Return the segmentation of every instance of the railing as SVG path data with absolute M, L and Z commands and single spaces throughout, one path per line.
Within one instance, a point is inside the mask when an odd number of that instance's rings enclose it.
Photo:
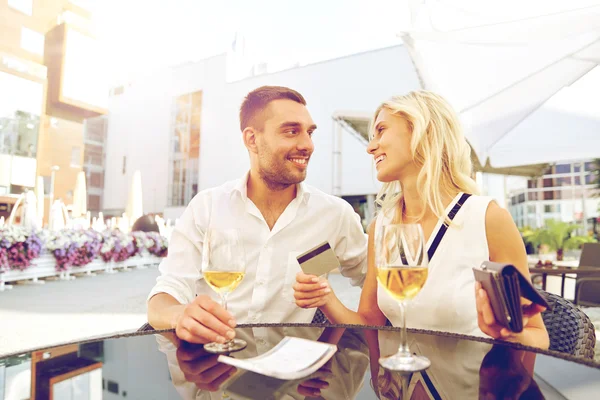
M 109 273 L 115 273 L 119 271 L 128 271 L 133 270 L 130 268 L 141 269 L 158 265 L 162 258 L 151 255 L 144 255 L 131 257 L 125 261 L 121 262 L 112 262 L 106 263 L 101 258 L 97 258 L 87 265 L 80 267 L 71 267 L 64 271 L 58 271 L 56 267 L 56 261 L 53 255 L 49 253 L 44 253 L 38 258 L 32 261 L 32 265 L 23 271 L 19 270 L 11 270 L 0 272 L 0 292 L 12 288 L 5 283 L 21 281 L 29 281 L 32 283 L 42 284 L 46 282 L 39 279 L 56 278 L 63 280 L 71 280 L 76 278 L 71 274 L 84 274 L 88 276 L 93 276 L 96 272 Z

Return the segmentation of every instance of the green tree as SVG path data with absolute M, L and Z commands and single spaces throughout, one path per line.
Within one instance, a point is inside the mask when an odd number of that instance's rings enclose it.
M 522 235 L 526 240 L 537 248 L 542 244 L 546 244 L 553 250 L 557 251 L 557 260 L 563 260 L 564 250 L 577 249 L 584 243 L 595 242 L 595 239 L 589 236 L 578 236 L 573 234 L 579 227 L 579 226 L 565 222 L 553 220 L 547 220 L 545 228 L 524 230 Z
M 593 181 L 596 186 L 596 189 L 600 191 L 600 163 L 600 159 L 596 159 L 593 161 L 591 173 L 593 177 Z M 600 195 L 600 192 L 599 193 L 596 195 Z

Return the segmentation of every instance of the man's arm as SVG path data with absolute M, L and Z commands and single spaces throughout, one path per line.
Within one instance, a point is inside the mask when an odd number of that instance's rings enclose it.
M 202 216 L 198 215 L 207 204 L 202 204 L 201 199 L 195 198 L 188 206 L 173 231 L 169 244 L 168 255 L 161 263 L 159 269 L 160 274 L 155 285 L 148 296 L 148 322 L 156 329 L 166 329 L 173 328 L 173 312 L 178 309 L 172 306 L 180 306 L 193 302 L 196 295 L 196 282 L 202 278 L 200 270 L 201 266 L 201 247 L 203 243 L 204 233 L 199 230 L 197 224 L 202 225 Z
M 226 339 L 231 339 L 236 336 L 232 329 L 236 324 L 232 315 L 206 295 L 196 296 L 196 284 L 202 277 L 201 272 L 201 251 L 205 233 L 198 227 L 207 226 L 210 204 L 199 195 L 192 200 L 179 221 L 170 239 L 168 256 L 161 264 L 159 268 L 161 275 L 157 278 L 157 282 L 148 297 L 148 322 L 156 329 L 175 329 L 178 337 L 189 342 L 198 343 L 206 343 L 210 341 L 215 341 L 223 343 Z
M 340 271 L 343 276 L 350 278 L 353 286 L 358 286 L 362 287 L 365 279 L 367 268 L 367 250 L 368 238 L 364 231 L 360 221 L 360 217 L 349 204 L 344 204 L 341 216 L 340 227 L 337 238 L 337 242 L 334 250 L 340 262 Z
M 177 326 L 177 321 L 184 311 L 186 305 L 183 305 L 170 295 L 166 293 L 158 293 L 151 298 L 148 302 L 148 323 L 154 328 L 158 330 L 167 329 L 173 329 Z

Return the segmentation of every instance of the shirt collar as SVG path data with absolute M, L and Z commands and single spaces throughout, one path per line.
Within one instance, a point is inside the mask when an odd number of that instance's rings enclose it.
M 249 177 L 250 171 L 248 171 L 240 179 L 235 182 L 232 192 L 236 192 L 240 194 L 243 200 L 246 201 L 248 197 L 247 196 L 247 184 Z M 297 191 L 296 198 L 302 200 L 306 204 L 310 198 L 311 190 L 309 186 L 304 182 L 300 182 L 297 186 Z

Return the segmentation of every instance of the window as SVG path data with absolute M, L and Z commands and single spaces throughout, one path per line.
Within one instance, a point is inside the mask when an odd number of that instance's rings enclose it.
M 544 205 L 544 213 L 553 213 L 554 211 L 554 206 L 552 205 Z
M 561 174 L 570 173 L 571 171 L 571 165 L 569 164 L 557 164 L 555 168 L 555 173 L 557 174 Z
M 585 183 L 588 184 L 593 184 L 595 181 L 595 176 L 590 174 L 589 174 L 585 176 Z
M 572 177 L 560 177 L 562 178 L 557 178 L 557 185 L 560 186 L 570 186 L 572 181 L 571 178 Z
M 51 176 L 42 176 L 43 180 L 43 187 L 44 193 L 45 195 L 49 195 L 51 190 Z
M 91 187 L 100 188 L 104 188 L 103 173 L 99 173 L 93 172 L 89 174 L 89 186 Z
M 14 112 L 14 117 L 0 118 L 0 153 L 11 154 L 35 159 L 37 151 L 37 143 L 39 128 L 39 117 L 19 110 Z M 0 88 L 2 86 L 0 81 Z
M 84 164 L 98 166 L 103 167 L 103 147 L 101 146 L 85 143 L 85 159 Z
M 174 105 L 174 120 L 170 141 L 169 174 L 168 205 L 173 206 L 186 205 L 198 191 L 199 162 L 201 130 L 202 91 L 177 96 Z
M 535 214 L 536 210 L 536 209 L 535 205 L 528 205 L 527 208 L 527 212 L 530 214 Z
M 577 185 L 581 185 L 581 180 L 579 176 L 575 177 L 574 178 L 574 184 Z
M 81 167 L 81 148 L 79 147 L 73 147 L 71 153 L 71 157 L 70 166 L 73 167 L 78 168 L 76 167 Z
M 29 52 L 40 55 L 43 55 L 44 49 L 44 36 L 40 33 L 25 27 L 21 27 L 21 40 L 20 42 L 21 48 Z
M 585 171 L 592 171 L 594 168 L 594 162 L 586 162 L 585 165 Z
M 96 195 L 88 195 L 88 209 L 92 210 L 97 211 L 101 210 L 101 200 L 100 196 Z
M 526 187 L 531 188 L 537 188 L 537 180 L 530 180 L 532 179 L 528 180 L 528 186 Z
M 552 187 L 554 186 L 553 179 L 551 178 L 546 178 L 544 179 L 543 180 L 543 187 Z
M 33 10 L 33 0 L 8 0 L 8 6 L 27 15 L 32 16 Z
M 119 387 L 118 383 L 110 380 L 108 380 L 107 383 L 107 388 L 108 392 L 116 394 L 119 394 Z
M 537 201 L 538 199 L 538 193 L 536 192 L 529 192 L 528 195 L 528 200 L 531 201 Z

